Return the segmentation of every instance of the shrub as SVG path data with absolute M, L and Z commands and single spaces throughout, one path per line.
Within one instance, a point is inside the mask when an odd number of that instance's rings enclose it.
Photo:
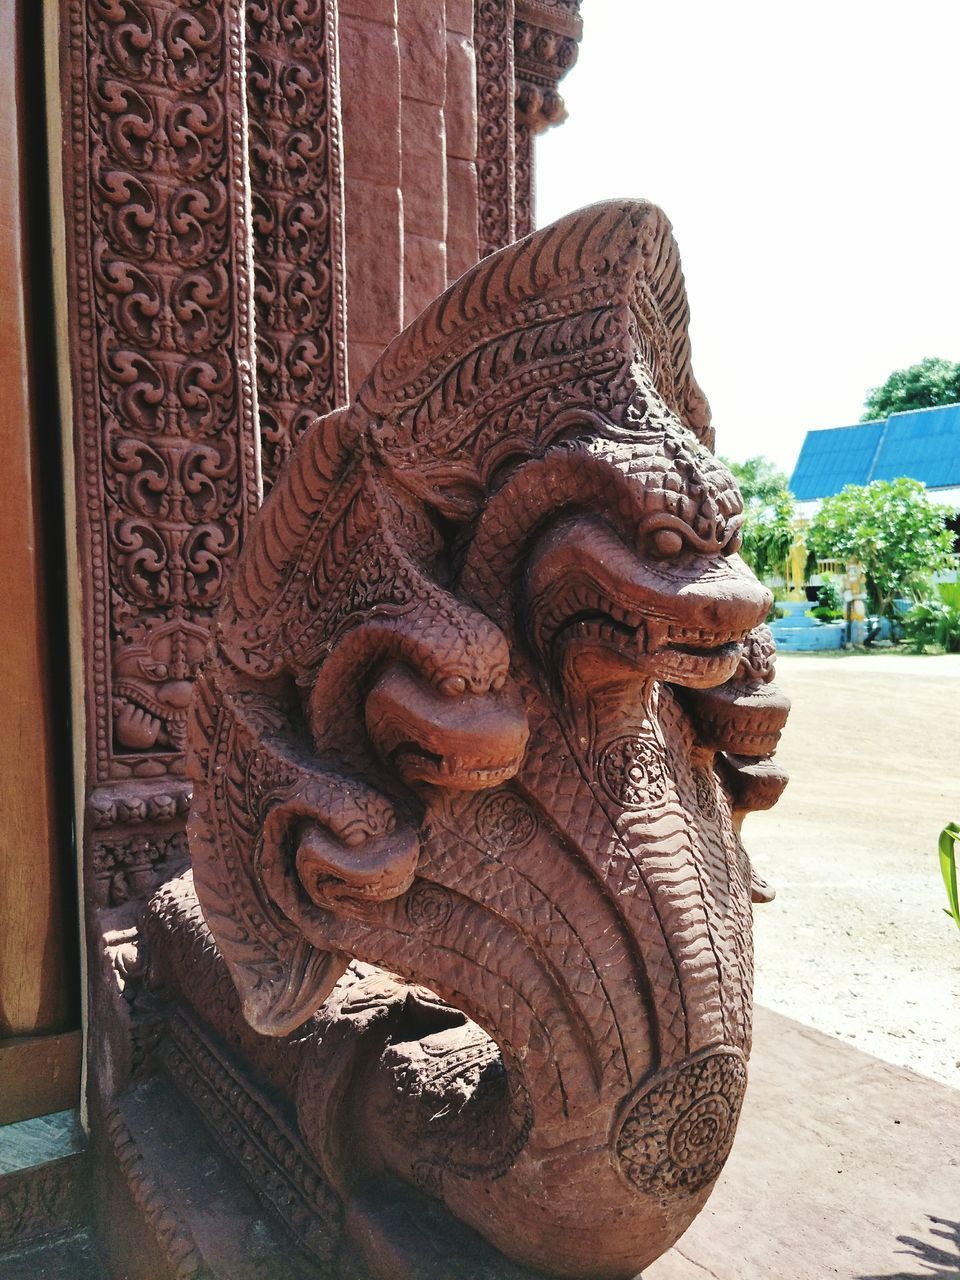
M 913 652 L 922 653 L 930 646 L 938 646 L 948 653 L 960 653 L 960 584 L 952 583 L 938 586 L 939 598 L 918 603 L 904 617 L 905 634 Z

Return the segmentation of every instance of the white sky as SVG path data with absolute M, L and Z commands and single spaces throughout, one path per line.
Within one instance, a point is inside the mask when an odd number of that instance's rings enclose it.
M 570 119 L 537 141 L 537 222 L 542 226 L 575 207 L 608 197 L 641 196 L 661 204 L 675 226 L 690 298 L 695 371 L 713 407 L 720 452 L 737 459 L 763 452 L 790 472 L 807 429 L 857 422 L 866 390 L 883 381 L 891 370 L 932 354 L 960 360 L 960 0 L 793 0 L 583 0 L 584 34 L 579 61 L 561 85 Z

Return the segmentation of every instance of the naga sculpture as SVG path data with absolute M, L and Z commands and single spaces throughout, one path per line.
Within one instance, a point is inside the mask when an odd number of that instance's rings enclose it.
M 708 406 L 691 372 L 681 265 L 667 218 L 645 202 L 614 202 L 587 208 L 483 260 L 389 345 L 352 405 L 314 423 L 276 483 L 243 550 L 197 682 L 189 731 L 195 792 L 189 829 L 197 897 L 255 1030 L 285 1036 L 320 1010 L 321 1043 L 295 1084 L 299 1129 L 347 1211 L 384 1177 L 416 1190 L 523 1267 L 556 1276 L 630 1277 L 669 1247 L 702 1207 L 731 1147 L 745 1086 L 751 1034 L 751 869 L 738 832 L 744 812 L 772 804 L 786 779 L 771 759 L 789 706 L 771 685 L 773 644 L 762 625 L 772 599 L 738 555 L 743 504 L 729 472 L 712 456 Z

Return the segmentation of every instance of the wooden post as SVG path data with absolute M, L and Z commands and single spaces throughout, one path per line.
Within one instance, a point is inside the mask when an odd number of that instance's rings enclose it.
M 32 255 L 48 255 L 48 244 L 27 241 L 38 224 L 28 200 L 27 162 L 30 113 L 23 76 L 25 4 L 16 0 L 0 0 L 0 27 L 13 37 L 0 44 L 0 386 L 0 455 L 3 459 L 4 494 L 0 509 L 0 722 L 4 726 L 0 746 L 0 1066 L 15 1062 L 18 1081 L 29 1086 L 34 1060 L 49 1064 L 52 1046 L 56 1063 L 39 1073 L 68 1083 L 58 1090 L 38 1089 L 37 1110 L 74 1104 L 78 1093 L 79 1037 L 57 1035 L 77 1027 L 76 989 L 77 947 L 72 911 L 73 892 L 58 836 L 57 801 L 55 774 L 55 731 L 69 732 L 68 710 L 52 705 L 50 675 L 50 636 L 40 483 L 42 450 L 58 451 L 56 423 L 36 395 L 32 359 Z M 8 1120 L 2 1099 L 11 1096 L 0 1070 L 0 1122 Z M 17 1117 L 31 1109 L 20 1088 Z

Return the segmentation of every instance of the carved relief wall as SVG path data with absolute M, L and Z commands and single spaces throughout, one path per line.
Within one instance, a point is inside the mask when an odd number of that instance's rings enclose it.
M 335 8 L 320 0 L 116 0 L 65 0 L 61 7 L 61 55 L 71 360 L 85 651 L 90 885 L 95 902 L 115 905 L 151 886 L 159 866 L 186 856 L 182 824 L 190 796 L 181 761 L 187 699 L 222 583 L 262 493 L 270 484 L 310 418 L 345 399 L 347 378 Z
M 86 682 L 88 819 L 98 832 L 90 856 L 99 877 L 109 862 L 119 894 L 128 893 L 127 864 L 156 864 L 169 850 L 186 800 L 181 754 L 191 683 L 225 576 L 259 498 L 249 256 L 241 0 L 175 3 L 171 0 L 67 0 L 60 9 L 70 349 Z
M 478 216 L 480 255 L 485 256 L 515 239 L 515 181 L 516 161 L 514 127 L 511 108 L 514 91 L 514 51 L 511 36 L 514 14 L 514 0 L 476 0 L 474 11 L 474 39 L 477 63 L 478 133 Z
M 324 0 L 247 0 L 247 93 L 255 287 L 256 348 L 264 490 L 272 486 L 279 469 L 314 416 L 329 411 L 347 399 L 341 167 L 340 158 L 336 9 Z
M 556 85 L 576 61 L 581 34 L 580 0 L 477 0 L 475 7 L 475 39 L 478 81 L 478 119 L 479 221 L 481 257 L 508 244 L 533 230 L 533 138 L 564 119 L 567 113 Z
M 65 245 L 68 404 L 63 405 L 73 442 L 66 477 L 76 496 L 76 543 L 83 677 L 81 731 L 85 741 L 82 850 L 93 990 L 98 1051 L 90 1076 L 105 1103 L 131 1061 L 140 1062 L 134 980 L 115 966 L 118 929 L 136 955 L 139 904 L 189 856 L 185 828 L 193 790 L 183 760 L 187 707 L 215 612 L 253 516 L 311 419 L 342 404 L 404 321 L 483 254 L 513 239 L 516 231 L 514 0 L 411 0 L 404 11 L 388 0 L 48 0 L 57 16 L 63 203 L 54 210 Z M 443 75 L 424 63 L 421 31 L 434 30 Z M 115 1003 L 121 1030 L 103 1023 L 102 1008 Z

